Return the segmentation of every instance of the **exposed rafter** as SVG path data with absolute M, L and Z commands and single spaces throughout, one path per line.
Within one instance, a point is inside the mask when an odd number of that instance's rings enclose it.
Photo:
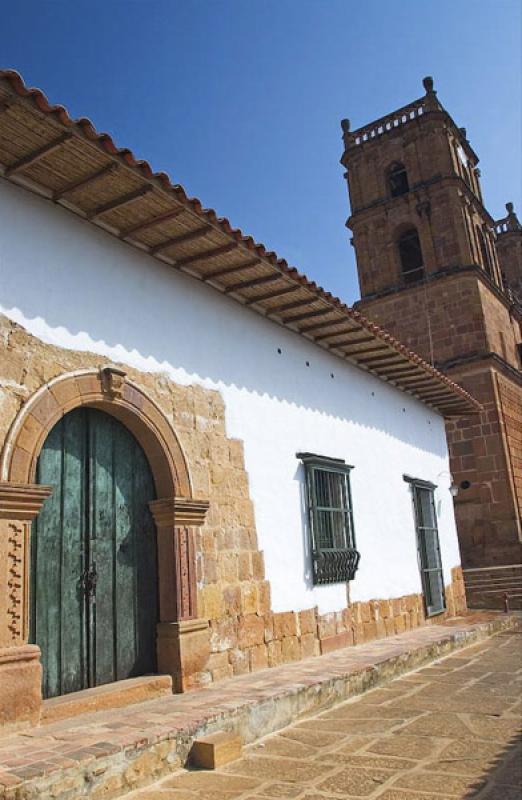
M 107 176 L 113 173 L 117 170 L 118 166 L 116 162 L 111 162 L 93 173 L 71 182 L 61 189 L 54 192 L 53 195 L 53 200 L 57 201 L 78 189 L 91 184 L 98 180 Z
M 130 204 L 150 193 L 154 188 L 150 185 L 145 185 L 120 197 L 101 205 L 88 213 L 88 219 L 93 220 L 113 210 L 121 208 Z
M 240 290 L 282 280 L 284 280 L 284 276 L 277 272 L 276 274 L 268 275 L 246 281 L 239 282 L 225 288 L 225 293 L 230 293 L 240 291 Z
M 365 359 L 364 363 L 369 364 L 377 364 L 381 363 L 383 366 L 388 364 L 391 366 L 396 363 L 401 363 L 402 359 L 401 359 L 399 354 L 392 350 L 389 351 L 389 352 L 381 356 L 375 356 Z M 353 355 L 358 357 L 361 354 L 354 354 Z
M 300 333 L 308 333 L 312 331 L 319 330 L 326 327 L 331 327 L 340 323 L 336 319 L 332 320 L 323 320 L 313 324 L 305 326 L 300 328 Z
M 185 265 L 204 260 L 208 260 L 228 253 L 237 248 L 238 244 L 237 242 L 229 242 L 227 244 L 178 259 L 175 260 L 178 266 Z
M 351 324 L 345 330 L 341 330 L 320 335 L 321 336 L 316 337 L 316 341 L 326 341 L 342 335 L 359 336 L 359 337 L 366 332 L 362 327 Z M 375 337 L 367 335 L 362 337 L 358 340 L 361 343 L 375 341 Z
M 244 305 L 258 304 L 277 297 L 286 295 L 297 291 L 301 289 L 299 285 L 291 286 L 269 292 L 253 297 L 247 299 Z M 268 314 L 272 314 L 272 307 L 266 310 Z
M 205 227 L 197 229 L 175 237 L 163 241 L 151 248 L 151 253 L 154 255 L 170 248 L 171 247 L 197 240 L 209 234 L 212 230 L 210 226 L 205 226 Z
M 286 324 L 293 324 L 307 319 L 319 317 L 332 312 L 334 310 L 327 309 L 321 308 L 323 309 L 309 311 L 283 318 L 283 322 Z
M 120 231 L 120 238 L 124 239 L 130 236 L 149 229 L 165 222 L 173 220 L 185 212 L 186 208 L 183 206 L 179 206 L 179 207 L 160 215 L 133 225 L 125 229 Z
M 261 260 L 256 258 L 240 264 L 225 268 L 221 268 L 217 270 L 206 273 L 201 277 L 203 281 L 217 280 L 226 276 L 239 273 L 243 271 L 261 265 Z
M 73 134 L 70 132 L 66 132 L 56 139 L 21 158 L 5 169 L 5 176 L 9 177 L 29 167 L 46 156 L 50 154 L 62 146 L 72 138 Z

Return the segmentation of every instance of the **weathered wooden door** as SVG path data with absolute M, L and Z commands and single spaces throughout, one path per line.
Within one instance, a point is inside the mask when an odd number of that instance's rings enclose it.
M 53 486 L 53 493 L 47 500 L 33 526 L 31 545 L 31 599 L 30 622 L 31 641 L 39 645 L 42 651 L 44 697 L 51 697 L 121 679 L 155 671 L 155 643 L 157 615 L 157 565 L 155 528 L 148 506 L 155 494 L 149 465 L 139 444 L 125 427 L 109 415 L 96 409 L 82 408 L 68 413 L 51 431 L 40 454 L 37 470 L 37 482 Z

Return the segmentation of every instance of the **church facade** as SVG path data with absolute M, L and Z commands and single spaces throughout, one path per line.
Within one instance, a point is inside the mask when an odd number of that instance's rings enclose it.
M 44 701 L 149 673 L 169 676 L 176 691 L 399 632 L 462 612 L 466 607 L 451 493 L 444 420 L 478 417 L 479 405 L 468 393 L 376 325 L 343 304 L 201 204 L 83 119 L 72 120 L 63 107 L 51 105 L 40 90 L 27 89 L 17 72 L 1 72 L 0 85 L 0 723 L 18 725 L 38 722 Z
M 353 234 L 361 295 L 356 307 L 466 389 L 483 404 L 480 417 L 447 421 L 452 476 L 459 490 L 454 502 L 464 568 L 493 571 L 475 573 L 473 580 L 486 578 L 499 594 L 517 585 L 521 577 L 522 449 L 522 228 L 509 202 L 505 219 L 495 221 L 488 212 L 481 194 L 479 162 L 463 128 L 458 127 L 437 98 L 431 77 L 424 79 L 425 96 L 390 114 L 352 132 L 348 120 L 343 121 L 344 152 L 341 160 L 346 170 L 352 212 L 347 224 Z

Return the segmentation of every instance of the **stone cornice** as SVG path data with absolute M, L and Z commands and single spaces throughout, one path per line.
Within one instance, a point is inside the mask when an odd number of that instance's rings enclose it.
M 460 367 L 488 362 L 516 382 L 517 384 L 522 386 L 522 371 L 511 365 L 495 352 L 485 352 L 483 353 L 474 353 L 465 355 L 443 362 L 437 364 L 437 368 L 445 373 L 451 370 L 456 370 Z
M 480 197 L 471 189 L 463 178 L 459 174 L 442 175 L 440 173 L 430 178 L 416 183 L 412 185 L 407 193 L 394 197 L 381 197 L 366 206 L 353 209 L 351 214 L 345 224 L 348 229 L 353 230 L 353 223 L 356 217 L 359 218 L 364 215 L 371 218 L 370 212 L 377 208 L 383 207 L 387 210 L 391 207 L 399 205 L 399 200 L 404 202 L 404 198 L 413 197 L 413 202 L 417 203 L 416 193 L 431 186 L 445 181 L 452 182 L 456 182 L 464 192 L 469 200 L 475 205 L 477 210 L 485 217 L 491 228 L 495 228 L 495 221 L 484 205 Z
M 180 526 L 199 527 L 204 524 L 205 518 L 209 505 L 208 501 L 179 497 L 172 497 L 170 498 L 164 498 L 150 502 L 149 505 L 155 521 L 158 527 L 165 527 L 171 525 Z
M 354 309 L 364 308 L 375 301 L 403 292 L 414 291 L 433 281 L 452 278 L 465 274 L 473 274 L 505 305 L 509 312 L 519 319 L 522 317 L 522 307 L 517 303 L 510 300 L 503 291 L 499 289 L 482 268 L 476 264 L 447 267 L 426 275 L 424 280 L 414 284 L 403 284 L 390 286 L 372 294 L 364 296 L 353 304 Z
M 52 487 L 32 484 L 15 483 L 0 481 L 0 519 L 32 520 L 39 512 L 45 500 L 53 491 Z

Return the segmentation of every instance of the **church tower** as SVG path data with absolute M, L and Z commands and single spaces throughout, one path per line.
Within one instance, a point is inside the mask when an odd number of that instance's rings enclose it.
M 341 161 L 346 170 L 351 209 L 347 225 L 353 234 L 361 296 L 357 308 L 474 395 L 484 407 L 480 416 L 447 423 L 453 479 L 461 488 L 455 502 L 463 567 L 518 565 L 522 562 L 522 345 L 522 229 L 509 203 L 507 217 L 495 223 L 485 207 L 480 186 L 479 160 L 462 127 L 458 127 L 438 99 L 431 77 L 424 78 L 425 96 L 353 132 L 347 119 L 342 121 L 344 152 Z

